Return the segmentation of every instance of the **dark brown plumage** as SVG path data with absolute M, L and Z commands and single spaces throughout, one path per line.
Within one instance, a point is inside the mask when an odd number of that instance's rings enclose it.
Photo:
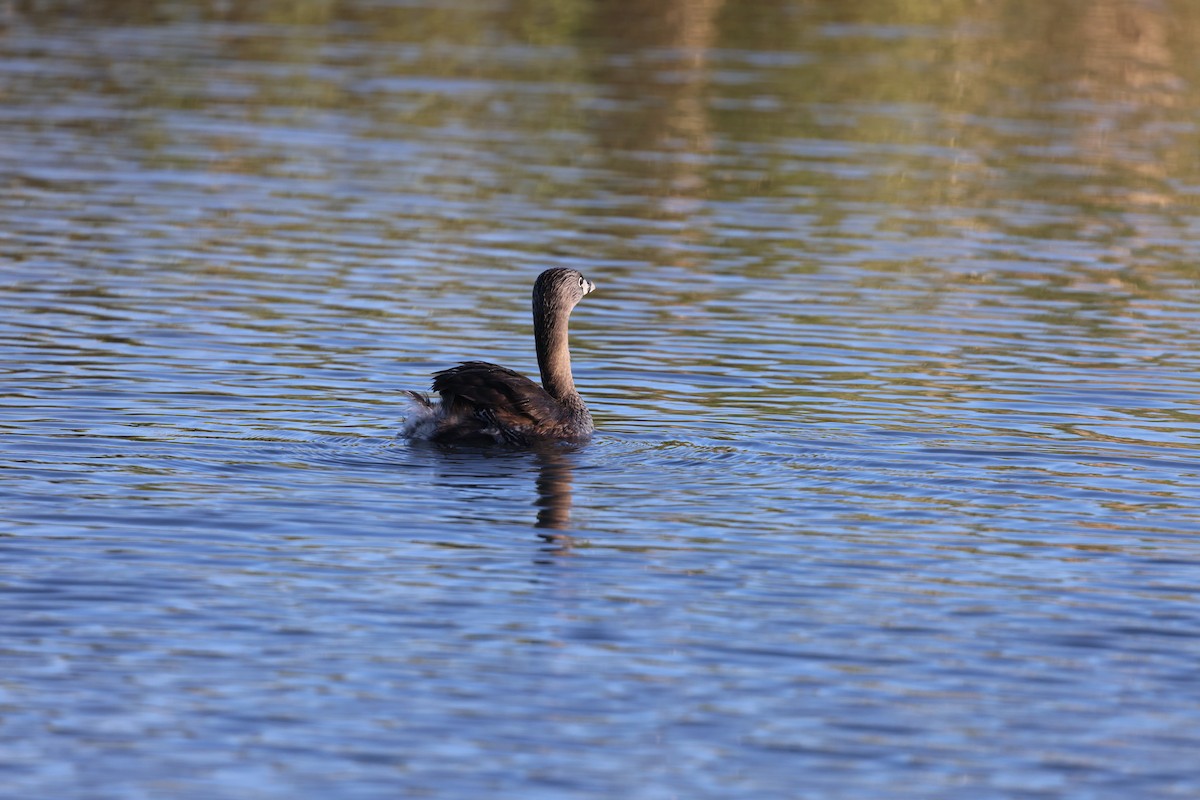
M 407 420 L 403 436 L 443 443 L 528 445 L 538 441 L 579 441 L 588 439 L 594 430 L 591 415 L 573 383 L 568 342 L 568 318 L 575 305 L 595 287 L 574 269 L 552 268 L 539 275 L 533 290 L 534 333 L 542 386 L 510 369 L 482 361 L 469 361 L 434 374 L 432 387 L 442 400 L 437 405 L 418 392 L 408 392 L 417 402 L 412 416 Z

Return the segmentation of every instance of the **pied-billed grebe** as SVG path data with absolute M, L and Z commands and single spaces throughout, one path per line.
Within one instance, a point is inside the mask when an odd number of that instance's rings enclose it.
M 441 443 L 529 445 L 541 441 L 580 441 L 588 439 L 594 431 L 593 420 L 573 381 L 568 340 L 568 319 L 575 305 L 596 287 L 574 269 L 554 268 L 543 271 L 534 284 L 532 302 L 535 341 L 542 386 L 510 369 L 486 362 L 470 361 L 434 374 L 432 389 L 442 397 L 438 405 L 419 392 L 407 392 L 416 401 L 413 415 L 406 421 L 402 436 Z

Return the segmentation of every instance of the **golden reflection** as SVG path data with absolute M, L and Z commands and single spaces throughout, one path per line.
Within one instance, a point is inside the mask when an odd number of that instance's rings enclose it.
M 1183 79 L 1172 71 L 1172 57 L 1168 46 L 1170 22 L 1163 9 L 1135 3 L 1110 1 L 1090 4 L 1085 7 L 1079 25 L 1080 50 L 1078 92 L 1105 108 L 1079 127 L 1078 145 L 1088 161 L 1098 166 L 1125 170 L 1154 182 L 1122 193 L 1121 203 L 1164 206 L 1171 202 L 1172 195 L 1161 183 L 1169 176 L 1169 167 L 1155 156 L 1159 134 L 1140 120 L 1131 125 L 1126 121 L 1129 103 L 1145 111 L 1179 105 Z
M 709 108 L 710 55 L 719 37 L 718 17 L 725 0 L 626 0 L 600 0 L 595 3 L 589 37 L 599 43 L 601 53 L 594 61 L 593 80 L 604 88 L 606 96 L 616 101 L 618 111 L 592 118 L 601 151 L 615 171 L 639 176 L 643 194 L 654 205 L 640 212 L 652 219 L 667 214 L 689 221 L 698 201 L 707 197 L 709 166 L 703 157 L 714 150 L 713 120 Z M 701 227 L 686 225 L 677 235 L 685 241 L 696 241 L 704 235 Z M 686 255 L 678 254 L 679 261 L 691 261 Z
M 1083 5 L 1078 27 L 1080 47 L 1080 86 L 1084 93 L 1094 96 L 1133 101 L 1150 105 L 1172 105 L 1176 100 L 1181 78 L 1172 71 L 1172 57 L 1169 45 L 1171 21 L 1166 8 L 1121 0 L 1109 0 Z
M 180 2 L 15 0 L 10 16 L 34 24 L 171 25 L 192 18 L 214 23 L 211 37 L 185 49 L 166 46 L 132 60 L 100 49 L 86 59 L 98 92 L 119 95 L 120 135 L 137 139 L 131 150 L 149 167 L 308 181 L 304 191 L 337 193 L 352 204 L 379 178 L 416 201 L 386 198 L 362 217 L 373 231 L 399 209 L 434 249 L 506 227 L 509 199 L 592 201 L 583 224 L 562 214 L 562 227 L 591 226 L 606 257 L 710 270 L 709 240 L 720 235 L 739 268 L 787 272 L 799 279 L 837 258 L 890 279 L 922 271 L 939 284 L 922 313 L 933 313 L 954 290 L 977 291 L 980 273 L 940 272 L 938 246 L 964 239 L 1006 241 L 1052 264 L 1044 288 L 1070 307 L 1081 287 L 1098 287 L 1102 304 L 1159 298 L 1166 291 L 1163 270 L 1196 271 L 1185 249 L 1199 176 L 1193 141 L 1200 83 L 1200 5 L 1179 0 L 940 2 L 777 0 L 739 4 L 715 0 L 514 0 L 508 3 L 366 3 L 307 0 Z M 881 233 L 915 243 L 907 257 L 856 253 Z M 440 204 L 480 204 L 496 213 L 424 211 Z M 1055 244 L 1079 244 L 1068 267 L 1055 260 Z M 552 235 L 531 237 L 512 248 L 545 249 Z M 1025 280 L 996 267 L 986 280 Z M 215 239 L 227 238 L 229 227 L 217 219 Z M 72 85 L 46 82 L 70 98 Z M 629 236 L 640 221 L 650 236 Z

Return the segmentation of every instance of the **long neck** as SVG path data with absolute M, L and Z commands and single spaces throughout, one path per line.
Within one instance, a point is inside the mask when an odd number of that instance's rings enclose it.
M 569 309 L 544 305 L 539 298 L 534 300 L 534 327 L 537 356 L 543 387 L 550 395 L 561 402 L 574 405 L 573 401 L 581 402 L 573 380 L 568 340 L 568 325 Z

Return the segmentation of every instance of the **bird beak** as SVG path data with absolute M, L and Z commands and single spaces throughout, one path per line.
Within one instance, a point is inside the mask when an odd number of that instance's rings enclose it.
M 595 290 L 595 284 L 590 281 L 586 281 L 585 291 L 585 295 L 590 293 Z

